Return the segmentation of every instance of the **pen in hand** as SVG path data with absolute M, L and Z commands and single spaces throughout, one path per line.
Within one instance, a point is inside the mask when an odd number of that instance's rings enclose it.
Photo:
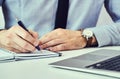
M 32 37 L 32 35 L 29 31 L 25 26 L 21 20 L 19 20 L 16 16 L 16 18 L 18 25 L 19 25 L 30 34 L 31 34 Z M 35 46 L 36 49 L 40 51 L 41 50 L 39 46 Z

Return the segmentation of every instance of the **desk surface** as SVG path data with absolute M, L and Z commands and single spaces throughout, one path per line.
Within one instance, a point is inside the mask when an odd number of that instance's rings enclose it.
M 116 47 L 111 47 L 95 48 L 88 48 L 79 50 L 65 51 L 61 52 L 63 53 L 63 56 L 61 57 L 50 58 L 40 59 L 28 60 L 20 61 L 5 63 L 0 63 L 0 79 L 114 79 L 116 78 L 112 78 L 104 76 L 103 76 L 92 74 L 80 72 L 73 71 L 61 69 L 54 68 L 49 65 L 48 64 L 53 62 L 61 60 L 72 57 L 80 55 L 85 53 L 89 53 L 88 52 L 100 49 L 111 49 L 120 50 L 120 46 L 114 46 Z

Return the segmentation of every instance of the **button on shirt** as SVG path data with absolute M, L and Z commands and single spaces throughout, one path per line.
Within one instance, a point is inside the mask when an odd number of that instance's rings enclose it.
M 83 28 L 88 28 L 94 32 L 94 36 L 95 35 L 98 42 L 99 46 L 112 45 L 120 45 L 120 10 L 119 3 L 120 5 L 120 0 L 70 0 L 68 18 L 67 25 L 66 29 L 74 30 L 85 29 Z M 37 32 L 38 32 L 40 36 L 44 35 L 49 32 L 53 30 L 54 30 L 55 21 L 55 17 L 58 3 L 58 0 L 0 0 L 0 5 L 2 6 L 3 14 L 4 14 L 5 26 L 6 29 L 10 28 L 12 26 L 17 24 L 15 20 L 15 16 L 16 16 L 21 20 L 22 20 L 25 25 L 28 29 L 32 29 Z M 99 27 L 95 27 L 100 13 L 101 9 L 104 4 L 106 8 L 106 9 L 110 15 L 114 22 L 113 24 L 101 26 Z M 1 29 L 3 28 L 1 25 Z

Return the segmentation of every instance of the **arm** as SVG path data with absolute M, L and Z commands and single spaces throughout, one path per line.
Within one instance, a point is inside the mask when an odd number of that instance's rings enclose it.
M 110 15 L 114 22 L 113 24 L 103 26 L 91 28 L 89 29 L 93 31 L 96 38 L 98 42 L 99 48 L 100 46 L 113 45 L 120 45 L 120 6 L 119 8 L 120 1 L 118 0 L 105 0 L 105 6 L 107 11 Z
M 119 9 L 120 0 L 105 0 L 105 5 L 107 10 L 111 16 L 115 23 L 108 25 L 97 27 L 91 28 L 87 28 L 90 29 L 94 34 L 94 35 L 91 43 L 89 43 L 90 45 L 87 46 L 93 46 L 98 44 L 99 48 L 100 46 L 113 45 L 120 45 L 120 25 L 119 21 L 120 17 L 119 19 L 120 14 Z M 86 47 L 87 43 L 88 44 L 85 38 L 82 36 L 82 32 L 80 31 L 73 31 L 62 29 L 57 29 L 47 34 L 40 38 L 40 44 L 41 48 L 46 49 L 46 48 L 52 51 L 54 51 L 69 50 L 74 49 L 80 49 Z

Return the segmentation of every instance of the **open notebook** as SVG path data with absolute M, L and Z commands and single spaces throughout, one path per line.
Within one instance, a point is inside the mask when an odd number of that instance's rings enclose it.
M 0 49 L 0 61 L 4 61 L 15 60 L 22 60 L 35 59 L 42 58 L 55 57 L 61 56 L 61 53 L 56 52 L 58 53 L 49 51 L 45 50 L 42 50 L 42 53 L 41 51 L 37 51 L 37 49 L 35 52 L 27 53 L 18 53 L 20 54 L 13 52 L 3 49 Z

